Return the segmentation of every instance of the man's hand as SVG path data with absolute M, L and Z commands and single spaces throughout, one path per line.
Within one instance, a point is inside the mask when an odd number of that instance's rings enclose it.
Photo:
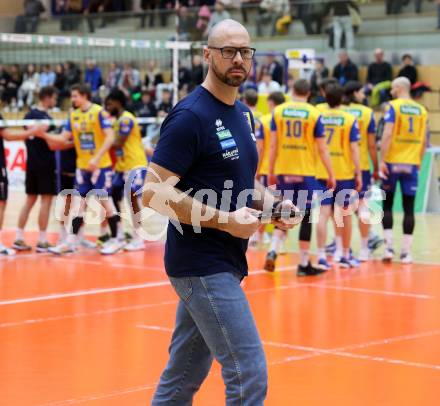
M 250 238 L 258 229 L 260 225 L 260 220 L 259 222 L 258 215 L 262 212 L 246 207 L 244 207 L 228 214 L 227 221 L 225 224 L 219 224 L 221 230 L 226 232 L 230 234 L 235 237 L 246 239 Z
M 362 180 L 362 176 L 361 172 L 357 172 L 355 176 L 355 187 L 357 192 L 360 192 L 362 189 L 363 184 Z
M 31 128 L 32 132 L 32 136 L 34 136 L 40 138 L 46 138 L 46 132 L 48 131 L 49 127 L 47 124 L 40 124 L 32 127 Z
M 274 185 L 278 184 L 277 183 L 277 179 L 276 175 L 272 174 L 269 174 L 268 177 L 268 184 L 269 186 Z
M 91 158 L 88 164 L 88 171 L 93 172 L 98 169 L 99 161 L 97 157 L 92 157 L 94 158 Z
M 292 211 L 299 212 L 299 209 L 294 205 L 292 201 L 288 200 L 284 200 L 279 203 L 276 209 L 281 211 L 281 213 L 286 213 L 286 215 L 280 218 L 273 221 L 272 222 L 276 227 L 282 230 L 286 231 L 292 228 L 301 223 L 302 219 L 302 216 L 298 215 L 294 217 L 287 217 L 287 213 L 289 213 Z
M 389 170 L 387 164 L 383 161 L 381 161 L 379 167 L 379 176 L 384 179 L 388 179 L 389 174 Z
M 333 175 L 329 177 L 327 181 L 327 188 L 333 190 L 336 188 L 336 180 L 334 176 Z

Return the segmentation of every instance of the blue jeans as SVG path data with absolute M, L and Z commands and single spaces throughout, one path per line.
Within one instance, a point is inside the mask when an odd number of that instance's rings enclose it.
M 226 272 L 203 277 L 169 278 L 180 299 L 177 311 L 175 328 L 169 350 L 170 356 L 167 366 L 162 375 L 151 406 L 168 405 L 185 406 L 192 405 L 193 397 L 207 376 L 214 358 L 219 362 L 222 368 L 222 374 L 226 387 L 226 406 L 262 406 L 267 392 L 267 369 L 264 351 L 248 302 L 240 285 L 239 276 Z

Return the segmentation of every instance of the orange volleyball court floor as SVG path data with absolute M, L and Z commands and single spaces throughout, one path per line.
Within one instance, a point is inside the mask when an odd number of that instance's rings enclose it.
M 69 405 L 106 406 L 143 406 L 149 404 L 168 355 L 167 350 L 173 326 L 177 300 L 163 269 L 163 243 L 146 243 L 146 251 L 105 257 L 88 250 L 64 257 L 33 253 L 0 259 L 0 405 L 5 406 L 54 406 Z M 248 254 L 251 271 L 244 284 L 265 347 L 269 368 L 268 406 L 363 405 L 427 406 L 439 404 L 440 376 L 440 266 L 435 264 L 386 265 L 377 259 L 354 270 L 335 269 L 320 277 L 299 279 L 295 275 L 297 254 L 280 256 L 278 273 L 269 274 L 262 270 L 265 252 L 252 250 Z M 224 389 L 218 365 L 214 364 L 212 371 L 195 399 L 194 405 L 219 406 L 224 404 Z M 6 239 L 12 242 L 13 232 L 6 232 Z

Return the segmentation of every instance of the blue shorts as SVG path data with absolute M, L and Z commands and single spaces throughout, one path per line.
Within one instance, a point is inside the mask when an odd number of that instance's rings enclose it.
M 400 164 L 391 164 L 387 163 L 388 170 L 389 172 L 388 179 L 382 179 L 382 189 L 386 192 L 390 192 L 394 193 L 396 188 L 397 182 L 401 182 L 400 183 L 401 190 L 403 195 L 414 196 L 416 195 L 418 184 L 418 169 L 416 165 Z
M 312 205 L 313 195 L 314 191 L 319 190 L 315 177 L 311 176 L 285 175 L 277 175 L 277 190 L 281 190 L 284 199 L 288 199 L 292 200 L 293 204 L 301 210 L 310 209 Z
M 92 192 L 98 196 L 107 196 L 111 194 L 112 186 L 112 182 L 113 172 L 111 167 L 104 168 L 100 168 L 93 172 L 87 170 L 81 169 L 76 170 L 75 182 L 75 186 L 76 190 L 80 193 L 81 197 L 86 197 L 88 193 L 92 191 Z
M 340 180 L 336 181 L 336 187 L 331 197 L 327 197 L 321 200 L 321 205 L 337 205 L 345 208 L 354 203 L 358 199 L 358 195 L 355 189 L 355 179 L 349 180 Z M 320 179 L 316 182 L 319 184 L 319 190 L 328 194 L 327 180 Z
M 363 170 L 362 173 L 362 188 L 360 192 L 359 193 L 359 199 L 363 199 L 370 188 L 372 179 L 371 172 L 368 170 Z
M 124 193 L 124 189 L 127 182 L 130 186 L 131 195 L 139 193 L 142 188 L 144 184 L 147 172 L 147 168 L 137 168 L 127 172 L 115 172 L 113 178 L 113 197 L 118 201 L 122 200 Z M 127 196 L 128 200 L 131 197 Z

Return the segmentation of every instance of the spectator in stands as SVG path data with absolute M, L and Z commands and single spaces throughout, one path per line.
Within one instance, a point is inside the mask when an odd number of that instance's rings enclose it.
M 271 76 L 272 80 L 276 81 L 278 84 L 282 85 L 283 83 L 283 68 L 280 62 L 276 59 L 275 55 L 270 54 L 266 58 L 266 63 L 261 67 L 260 74 L 260 80 L 265 72 L 268 72 Z
M 81 80 L 81 70 L 77 67 L 75 63 L 71 61 L 67 61 L 64 65 L 64 68 L 66 80 L 66 87 L 68 92 L 70 93 L 70 88 L 75 84 L 79 83 Z
M 149 28 L 154 27 L 154 19 L 155 11 L 157 4 L 157 0 L 141 0 L 141 1 L 140 5 L 142 10 L 145 12 L 141 18 L 141 28 L 145 28 L 145 24 L 147 16 L 147 12 L 149 16 Z
M 17 100 L 18 90 L 22 83 L 22 74 L 20 68 L 18 64 L 15 64 L 10 67 L 9 75 L 9 79 L 7 80 L 3 94 L 3 101 L 10 107 L 11 111 L 17 111 Z
M 280 91 L 281 87 L 279 83 L 273 80 L 272 81 L 272 77 L 269 72 L 265 72 L 263 75 L 261 82 L 258 85 L 258 93 L 263 94 L 268 94 L 276 91 Z
M 176 4 L 175 0 L 159 0 L 158 8 L 159 8 L 161 26 L 164 27 L 167 25 L 167 20 L 171 10 L 175 8 L 175 4 Z
M 96 97 L 97 94 L 100 87 L 103 83 L 102 73 L 100 68 L 97 65 L 95 59 L 86 59 L 86 66 L 85 77 L 84 79 L 86 84 L 88 84 L 92 93 L 92 97 Z
M 34 93 L 38 90 L 39 82 L 39 74 L 36 70 L 35 64 L 28 64 L 25 72 L 23 77 L 23 81 L 18 91 L 18 108 L 21 109 L 25 106 L 32 106 L 34 99 Z
M 0 66 L 0 100 L 4 102 L 4 98 L 3 98 L 7 83 L 9 82 L 10 78 L 9 72 L 6 69 L 1 63 Z
M 154 90 L 159 84 L 164 83 L 164 80 L 163 75 L 161 71 L 158 67 L 157 61 L 153 59 L 151 59 L 148 63 L 144 83 L 145 87 L 146 87 L 151 90 Z
M 122 74 L 122 70 L 120 66 L 116 63 L 115 62 L 111 62 L 109 68 L 106 78 L 105 85 L 108 89 L 112 89 L 117 87 L 119 83 Z
M 320 2 L 319 3 L 311 2 L 304 2 L 301 0 L 297 6 L 298 12 L 298 17 L 302 22 L 307 35 L 320 34 L 322 30 L 323 15 L 325 6 L 325 4 Z M 316 29 L 312 26 L 316 23 Z
M 89 0 L 88 5 L 84 12 L 85 15 L 88 16 L 87 21 L 89 28 L 90 33 L 95 33 L 95 24 L 94 24 L 97 14 L 104 13 L 110 11 L 111 7 L 111 0 Z M 103 18 L 101 23 L 101 27 L 105 27 L 106 23 L 105 18 Z
M 53 86 L 55 82 L 56 76 L 50 65 L 51 64 L 46 64 L 42 66 L 42 70 L 39 76 L 39 87 L 40 89 L 47 86 Z
M 183 64 L 179 63 L 178 75 L 179 81 L 179 90 L 183 85 L 189 86 L 191 83 L 191 72 L 189 68 Z
M 40 19 L 40 15 L 45 12 L 45 8 L 40 0 L 24 0 L 24 14 L 17 17 L 15 23 L 15 33 L 35 33 Z
M 231 18 L 230 14 L 225 8 L 225 6 L 224 1 L 220 0 L 216 0 L 214 8 L 215 6 L 214 11 L 211 16 L 207 29 L 205 33 L 205 37 L 207 37 L 212 27 L 223 20 Z
M 203 62 L 202 57 L 199 55 L 194 55 L 192 59 L 191 83 L 190 91 L 191 90 L 196 86 L 201 84 L 203 82 L 205 74 L 204 75 Z
M 276 34 L 276 23 L 278 19 L 284 16 L 290 15 L 290 5 L 288 0 L 262 0 L 259 9 L 259 13 L 256 18 L 257 30 L 257 36 L 263 36 L 263 28 L 268 22 L 271 28 L 270 35 L 273 36 Z
M 124 68 L 122 72 L 119 84 L 119 88 L 125 92 L 128 98 L 133 94 L 141 89 L 141 82 L 140 73 L 133 62 L 124 64 Z
M 189 41 L 191 38 L 191 31 L 194 29 L 195 23 L 193 16 L 189 12 L 187 7 L 182 6 L 177 10 L 178 16 L 178 20 L 177 31 L 179 35 L 179 39 L 183 41 Z M 171 38 L 175 41 L 175 36 Z
M 437 29 L 440 30 L 440 0 L 436 0 L 437 6 Z
M 404 4 L 404 0 L 386 0 L 386 14 L 400 14 L 403 6 Z
M 323 79 L 325 79 L 329 77 L 329 69 L 325 66 L 323 58 L 316 58 L 315 63 L 315 68 L 310 80 L 311 84 L 311 93 L 312 97 L 316 98 L 318 96 L 319 92 L 319 83 L 321 83 Z
M 415 66 L 411 55 L 410 54 L 406 54 L 402 56 L 402 63 L 403 65 L 398 74 L 397 77 L 405 77 L 409 79 L 411 83 L 411 85 L 414 85 L 417 81 L 417 70 Z
M 171 94 L 170 90 L 166 89 L 163 89 L 162 94 L 162 99 L 158 107 L 158 117 L 160 117 L 164 118 L 168 115 L 172 108 L 173 107 L 171 99 Z
M 147 118 L 157 118 L 157 109 L 152 99 L 151 93 L 147 89 L 143 88 L 142 93 L 141 100 L 137 102 L 133 103 L 130 110 L 138 117 Z M 142 135 L 145 136 L 147 131 L 148 125 L 142 125 L 141 127 Z
M 57 11 L 62 17 L 60 21 L 60 27 L 61 31 L 72 31 L 77 29 L 80 21 L 79 16 L 83 11 L 83 0 L 59 0 L 56 5 Z
M 348 54 L 345 50 L 339 51 L 339 63 L 334 67 L 332 76 L 337 79 L 340 85 L 343 86 L 349 81 L 358 81 L 358 69 L 357 65 L 352 62 L 349 58 Z
M 56 79 L 55 77 L 54 87 L 56 88 L 58 95 L 58 104 L 57 102 L 58 107 L 61 107 L 63 101 L 67 96 L 68 98 L 68 92 L 66 92 L 66 78 L 64 70 L 64 66 L 61 64 L 57 64 L 55 67 L 55 71 Z
M 392 65 L 384 60 L 384 51 L 378 47 L 374 53 L 375 62 L 371 63 L 368 67 L 367 82 L 366 94 L 371 94 L 371 98 L 370 103 L 372 107 L 376 107 L 389 98 L 389 89 L 391 88 L 392 72 Z
M 421 13 L 422 5 L 422 0 L 415 0 L 415 12 L 417 13 Z
M 203 5 L 199 10 L 197 16 L 198 14 L 198 18 L 196 23 L 195 30 L 194 38 L 196 41 L 200 41 L 204 39 L 206 39 L 205 34 L 206 34 L 211 17 L 211 12 L 208 6 L 207 5 Z
M 324 12 L 325 17 L 333 11 L 333 24 L 332 22 L 334 41 L 334 48 L 336 52 L 341 48 L 342 34 L 345 33 L 346 45 L 347 49 L 354 49 L 354 34 L 351 15 L 350 12 L 350 6 L 360 14 L 360 10 L 357 4 L 353 1 L 337 0 L 339 1 L 329 1 L 326 6 Z

